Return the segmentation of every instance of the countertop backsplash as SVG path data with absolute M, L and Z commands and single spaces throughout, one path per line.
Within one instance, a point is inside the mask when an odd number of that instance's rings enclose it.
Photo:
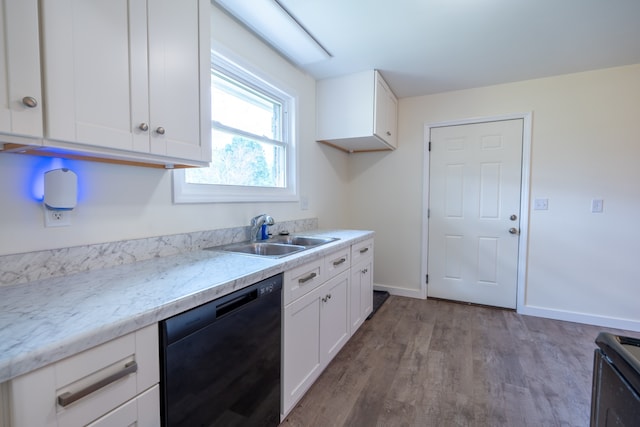
M 0 256 L 0 286 L 12 285 L 31 282 L 37 280 L 62 276 L 141 261 L 152 258 L 163 257 L 196 250 L 208 247 L 249 240 L 250 226 L 229 228 L 204 231 L 96 244 Z M 292 233 L 299 233 L 318 229 L 318 218 L 296 220 L 279 222 L 270 227 L 269 231 L 275 235 L 281 231 L 286 230 Z

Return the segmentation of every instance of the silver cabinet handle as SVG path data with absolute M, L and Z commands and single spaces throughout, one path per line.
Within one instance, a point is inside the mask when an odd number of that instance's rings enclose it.
M 139 128 L 141 130 L 147 132 L 149 128 L 148 124 L 143 122 L 144 123 L 140 123 Z
M 367 247 L 364 248 L 359 251 L 362 255 L 362 253 L 365 253 L 370 249 Z
M 327 294 L 325 297 L 321 298 L 322 302 L 326 302 L 325 303 L 330 299 L 331 299 L 331 294 Z
M 346 263 L 346 258 L 341 258 L 340 260 L 336 261 L 333 262 L 333 266 L 337 266 L 344 263 L 345 261 Z
M 159 127 L 156 129 L 156 133 L 161 134 L 159 135 L 164 135 L 165 133 L 165 129 L 163 127 Z
M 312 279 L 316 277 L 317 275 L 314 271 L 307 276 L 303 278 L 298 279 L 298 282 L 301 284 L 305 283 Z
M 100 380 L 74 393 L 66 392 L 58 396 L 58 404 L 63 407 L 65 407 L 90 394 L 112 383 L 113 383 L 126 376 L 137 371 L 138 367 L 136 360 L 131 362 L 127 363 L 123 369 Z
M 366 268 L 362 270 L 362 274 L 366 274 L 368 271 L 368 269 Z
M 513 227 L 509 229 L 509 233 L 512 234 L 519 234 L 519 230 L 516 228 Z
M 391 136 L 391 132 L 389 131 L 386 132 L 387 136 Z
M 25 106 L 29 108 L 33 108 L 37 107 L 38 104 L 37 100 L 33 97 L 29 96 L 24 96 L 26 97 L 23 97 L 22 101 Z

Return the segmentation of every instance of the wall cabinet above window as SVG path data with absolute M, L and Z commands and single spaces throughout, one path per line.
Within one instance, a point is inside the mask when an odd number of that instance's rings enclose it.
M 60 0 L 55 2 L 40 2 L 40 23 L 42 46 L 42 79 L 44 91 L 44 133 L 40 139 L 24 147 L 5 144 L 4 150 L 40 154 L 48 152 L 65 157 L 83 158 L 166 167 L 193 166 L 207 166 L 211 159 L 210 74 L 210 3 L 206 0 L 145 0 L 132 2 L 125 0 Z M 38 27 L 37 13 L 28 23 Z M 3 0 L 9 4 L 20 0 Z
M 318 81 L 316 94 L 317 106 L 317 140 L 350 153 L 355 152 L 382 151 L 397 149 L 397 99 L 378 71 L 372 70 L 345 76 Z

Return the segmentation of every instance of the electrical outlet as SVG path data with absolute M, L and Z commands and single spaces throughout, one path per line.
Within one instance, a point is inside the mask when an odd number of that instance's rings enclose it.
M 52 227 L 69 226 L 71 225 L 70 218 L 70 211 L 54 210 L 50 210 L 45 207 L 45 227 Z
M 300 200 L 300 204 L 301 210 L 308 210 L 309 208 L 309 203 L 308 196 L 301 196 Z

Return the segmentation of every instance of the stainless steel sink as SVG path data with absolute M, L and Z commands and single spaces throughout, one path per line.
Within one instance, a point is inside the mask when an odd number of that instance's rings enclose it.
M 318 237 L 302 236 L 292 235 L 280 236 L 281 235 L 272 237 L 269 241 L 291 245 L 298 245 L 307 247 L 312 247 L 332 242 L 340 239 L 337 238 L 326 237 Z
M 307 249 L 303 246 L 290 244 L 286 244 L 265 242 L 246 242 L 244 243 L 234 244 L 221 247 L 218 249 L 231 252 L 235 252 L 253 255 L 257 255 L 267 257 L 272 257 L 276 258 L 292 254 Z
M 218 250 L 265 257 L 278 258 L 286 256 L 338 240 L 338 238 L 302 236 L 294 235 L 289 235 L 285 236 L 276 236 L 264 241 L 252 242 L 244 242 L 215 247 L 205 248 L 209 250 Z

